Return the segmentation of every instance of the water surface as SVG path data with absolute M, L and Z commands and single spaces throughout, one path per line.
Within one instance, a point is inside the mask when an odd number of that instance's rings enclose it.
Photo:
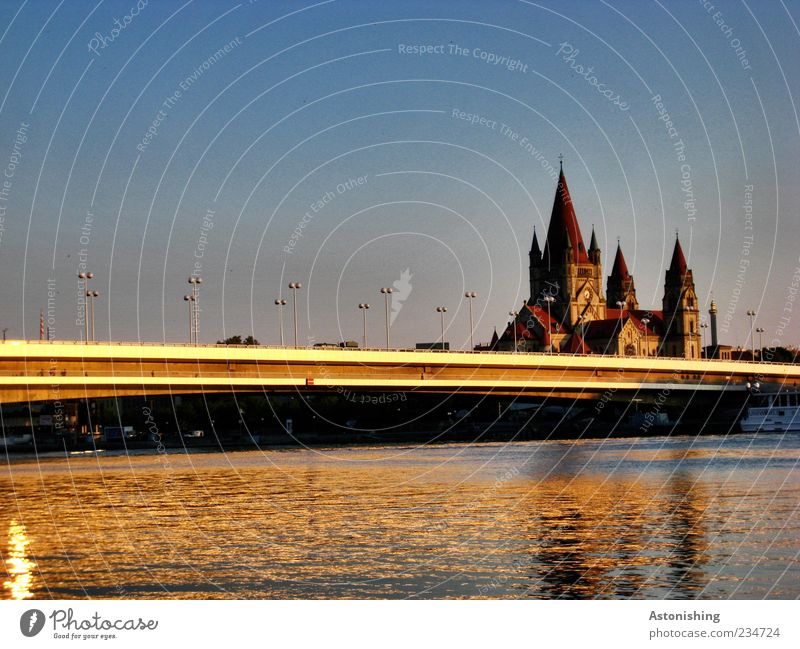
M 2 591 L 5 598 L 619 598 L 795 598 L 800 596 L 800 438 L 761 436 L 663 438 L 439 446 L 202 453 L 76 455 L 61 459 L 9 458 L 0 470 L 0 546 L 5 571 Z

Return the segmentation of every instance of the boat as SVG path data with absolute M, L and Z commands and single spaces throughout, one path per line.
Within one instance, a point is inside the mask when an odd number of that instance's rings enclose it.
M 743 432 L 800 432 L 800 391 L 783 391 L 783 392 L 756 394 L 750 397 L 750 401 L 745 416 L 740 420 L 740 425 Z
M 33 446 L 33 434 L 14 434 L 16 435 L 0 436 L 0 448 L 13 449 L 11 448 L 29 447 Z

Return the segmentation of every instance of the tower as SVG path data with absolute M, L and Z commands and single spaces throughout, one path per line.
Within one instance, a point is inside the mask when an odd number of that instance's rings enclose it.
M 715 301 L 712 299 L 709 310 L 710 327 L 711 339 L 711 345 L 714 350 L 716 350 L 718 346 L 717 319 L 717 307 Z
M 592 229 L 591 240 L 589 250 L 589 259 L 591 263 L 599 266 L 601 262 L 601 252 L 597 243 L 594 226 L 593 224 Z
M 529 277 L 531 296 L 535 295 L 534 288 L 534 275 L 535 269 L 537 269 L 541 266 L 542 258 L 542 254 L 538 240 L 535 225 L 530 253 L 529 251 Z
M 530 256 L 530 305 L 544 306 L 544 297 L 551 296 L 555 299 L 551 306 L 553 317 L 570 327 L 579 322 L 606 318 L 606 301 L 602 292 L 602 271 L 599 248 L 593 232 L 590 250 L 586 250 L 562 167 L 559 176 L 551 215 L 543 250 L 539 250 L 539 244 L 535 231 Z
M 687 263 L 677 235 L 670 266 L 666 272 L 663 301 L 664 336 L 661 345 L 660 354 L 666 356 L 681 356 L 687 358 L 700 358 L 698 321 L 699 317 L 698 303 L 691 269 L 687 269 Z
M 638 309 L 638 304 L 633 277 L 629 272 L 619 241 L 611 274 L 608 278 L 607 283 L 607 302 L 613 307 L 617 306 L 617 302 L 624 302 L 626 310 L 634 310 Z

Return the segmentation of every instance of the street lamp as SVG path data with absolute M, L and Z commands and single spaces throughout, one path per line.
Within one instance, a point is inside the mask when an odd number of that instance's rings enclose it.
M 765 329 L 760 327 L 757 327 L 755 331 L 759 334 L 759 360 L 762 360 L 763 354 L 763 336 L 762 334 L 764 333 Z
M 94 277 L 94 274 L 91 272 L 78 272 L 78 278 L 84 281 L 84 291 L 88 296 L 88 281 Z M 88 343 L 89 337 L 89 315 L 87 309 L 88 303 L 88 299 L 85 304 L 84 312 L 85 328 L 85 339 Z
M 582 343 L 581 348 L 585 350 L 585 341 L 583 341 L 584 337 L 584 322 L 585 316 L 582 314 L 578 316 L 576 323 L 576 327 L 578 331 L 581 338 Z M 577 354 L 577 349 L 573 354 L 573 355 Z
M 548 295 L 543 298 L 547 305 L 547 312 L 548 318 L 547 327 L 547 331 L 548 353 L 551 354 L 552 353 L 551 328 L 551 304 L 556 301 L 552 295 Z
M 297 303 L 297 290 L 302 289 L 302 284 L 299 282 L 292 282 L 287 285 L 293 292 L 293 302 L 294 324 L 294 347 L 296 348 L 298 345 L 298 326 Z
M 619 319 L 619 331 L 618 340 L 624 344 L 622 340 L 622 316 L 624 311 L 625 303 L 624 301 L 617 301 L 616 304 L 620 312 Z M 624 348 L 620 351 L 618 346 L 619 355 L 624 355 Z
M 384 295 L 385 307 L 385 322 L 386 344 L 386 349 L 389 349 L 390 343 L 390 334 L 389 311 L 389 297 L 394 291 L 394 289 L 390 287 L 384 287 L 379 290 Z
M 640 320 L 644 326 L 645 350 L 645 356 L 649 356 L 648 339 L 648 326 L 650 322 L 650 318 L 645 317 Z
M 189 344 L 192 344 L 193 340 L 193 303 L 195 300 L 195 296 L 191 294 L 186 294 L 183 298 L 187 303 L 188 307 L 189 327 Z
M 512 317 L 511 323 L 512 327 L 514 336 L 514 353 L 518 352 L 517 351 L 517 337 L 516 318 L 520 314 L 516 311 L 511 310 L 508 315 Z
M 755 356 L 755 342 L 753 333 L 754 321 L 754 317 L 756 316 L 756 312 L 753 310 L 749 310 L 745 313 L 750 317 L 750 336 L 752 351 L 753 359 Z
M 280 344 L 282 347 L 285 345 L 284 340 L 284 329 L 283 308 L 288 302 L 284 299 L 280 298 L 274 300 L 274 304 L 278 306 L 279 312 L 279 320 L 280 340 Z
M 444 350 L 444 314 L 447 312 L 447 308 L 443 306 L 436 307 L 436 311 L 440 313 L 441 319 L 441 349 Z
M 94 341 L 95 339 L 94 312 L 94 298 L 97 298 L 100 294 L 96 291 L 90 290 L 86 290 L 85 294 L 88 299 L 87 301 L 89 305 L 90 309 L 91 327 L 91 340 Z
M 470 346 L 470 351 L 474 351 L 474 346 L 473 333 L 474 329 L 473 322 L 473 316 L 472 303 L 473 299 L 477 297 L 477 293 L 473 291 L 467 291 L 464 295 L 468 300 L 469 308 L 470 330 L 469 334 Z
M 371 306 L 367 303 L 359 303 L 358 308 L 362 310 L 363 316 L 363 344 L 364 348 L 367 348 L 367 311 Z
M 193 315 L 192 330 L 193 341 L 195 345 L 198 344 L 199 334 L 199 286 L 203 281 L 201 277 L 197 276 L 190 276 L 187 281 L 192 287 L 192 299 L 189 303 Z

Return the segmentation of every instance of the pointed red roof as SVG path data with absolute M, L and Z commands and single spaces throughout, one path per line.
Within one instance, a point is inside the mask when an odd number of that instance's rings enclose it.
M 614 262 L 611 275 L 613 277 L 618 277 L 622 279 L 627 278 L 629 274 L 628 268 L 620 245 L 618 245 Z
M 545 264 L 558 265 L 562 263 L 564 252 L 570 245 L 573 249 L 575 261 L 581 263 L 590 263 L 588 258 L 569 191 L 564 174 L 562 169 L 559 176 L 553 207 L 546 240 L 543 258 Z
M 670 265 L 667 272 L 675 274 L 675 273 L 683 275 L 687 272 L 687 263 L 678 238 L 676 237 L 675 245 Z
M 657 333 L 663 329 L 663 312 L 659 310 L 643 310 L 633 310 L 629 311 L 634 320 L 634 323 L 640 331 L 644 332 L 646 328 L 648 334 Z M 648 319 L 648 323 L 645 327 L 643 320 Z
M 537 319 L 545 330 L 548 330 L 552 333 L 557 333 L 560 328 L 560 322 L 553 316 L 552 311 L 549 317 L 547 309 L 538 305 L 526 305 L 526 307 L 531 314 Z
M 570 337 L 563 351 L 567 353 L 576 354 L 590 354 L 592 353 L 591 349 L 577 332 L 575 332 Z

